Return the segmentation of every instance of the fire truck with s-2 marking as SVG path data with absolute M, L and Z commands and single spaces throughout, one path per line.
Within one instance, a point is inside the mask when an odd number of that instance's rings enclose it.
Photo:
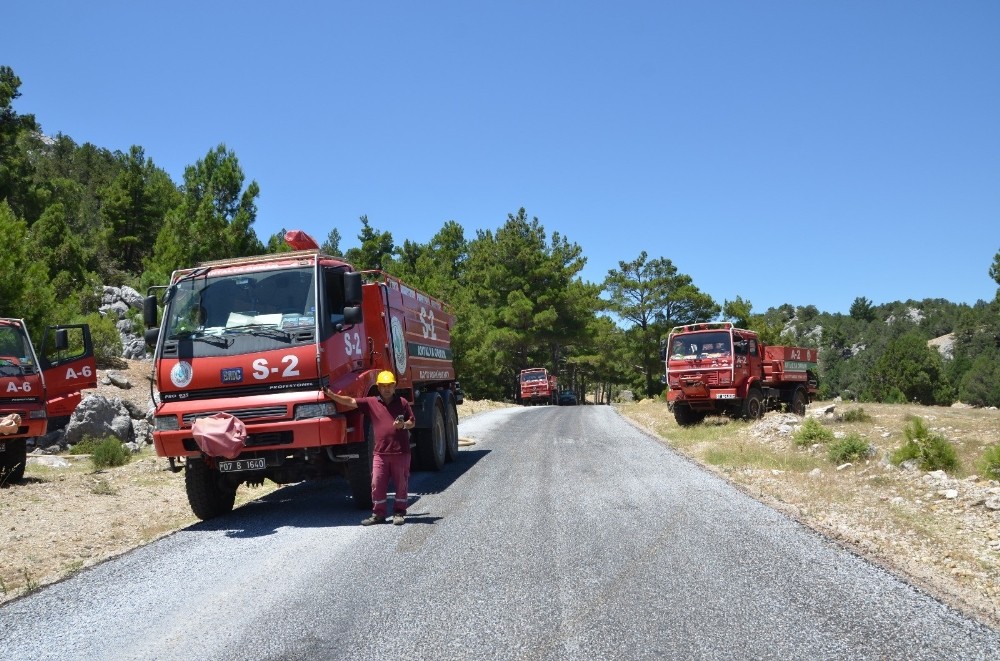
M 210 262 L 175 271 L 160 300 L 152 293 L 143 302 L 147 344 L 154 345 L 154 381 L 159 394 L 154 416 L 154 444 L 159 456 L 169 457 L 176 471 L 183 469 L 189 503 L 198 518 L 208 519 L 231 511 L 239 484 L 261 484 L 265 478 L 281 485 L 334 474 L 346 477 L 357 508 L 371 508 L 373 425 L 359 410 L 341 411 L 322 393 L 325 387 L 356 398 L 376 394 L 376 375 L 385 369 L 396 375 L 397 392 L 411 402 L 417 422 L 412 434 L 414 467 L 436 471 L 458 455 L 457 407 L 463 400 L 453 363 L 451 333 L 455 319 L 448 305 L 380 271 L 357 272 L 341 259 L 323 254 L 310 236 L 294 230 L 284 236 L 293 251 Z M 222 452 L 204 430 L 208 418 L 236 421 L 235 442 Z M 162 304 L 162 322 L 156 322 Z
M 70 417 L 82 398 L 81 390 L 97 388 L 97 374 L 94 350 L 88 324 L 49 326 L 36 353 L 24 319 L 0 318 L 0 485 L 15 483 L 23 478 L 27 457 L 27 443 L 29 439 L 45 435 L 54 426 L 53 422 Z
M 817 350 L 813 348 L 765 345 L 753 331 L 738 329 L 728 322 L 710 322 L 676 327 L 671 331 L 665 349 L 667 389 L 666 398 L 678 424 L 685 426 L 696 424 L 710 414 L 720 414 L 747 419 L 760 418 L 766 411 L 784 408 L 798 415 L 804 415 L 806 407 L 817 390 Z

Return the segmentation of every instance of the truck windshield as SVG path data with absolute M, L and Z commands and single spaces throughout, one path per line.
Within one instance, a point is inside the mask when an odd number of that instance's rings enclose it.
M 0 376 L 20 376 L 26 372 L 33 373 L 33 362 L 32 355 L 27 349 L 27 343 L 20 328 L 6 325 L 0 327 Z
M 248 333 L 269 336 L 285 336 L 289 331 L 315 327 L 315 282 L 313 268 L 286 269 L 188 279 L 177 284 L 166 313 L 167 322 L 166 337 L 170 340 L 210 335 Z
M 521 378 L 522 382 L 537 381 L 544 381 L 546 377 L 543 372 L 534 372 L 532 373 L 522 374 Z
M 730 335 L 725 332 L 707 332 L 678 336 L 673 338 L 671 345 L 670 359 L 692 359 L 697 358 L 730 356 L 732 349 Z

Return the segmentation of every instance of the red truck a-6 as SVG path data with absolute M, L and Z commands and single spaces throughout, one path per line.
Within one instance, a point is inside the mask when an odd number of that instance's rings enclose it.
M 0 318 L 0 419 L 8 423 L 0 426 L 0 486 L 23 479 L 27 450 L 27 440 L 48 433 L 50 421 L 71 415 L 82 399 L 81 390 L 97 387 L 97 373 L 89 325 L 51 326 L 47 330 L 37 354 L 23 319 Z
M 193 512 L 203 520 L 231 511 L 239 484 L 260 484 L 266 478 L 281 485 L 329 475 L 345 475 L 358 508 L 371 507 L 372 424 L 358 410 L 340 411 L 323 393 L 324 386 L 356 398 L 376 394 L 375 379 L 383 369 L 396 374 L 397 392 L 412 403 L 416 419 L 414 464 L 419 468 L 437 470 L 458 455 L 457 405 L 463 400 L 455 372 L 450 341 L 454 318 L 447 305 L 382 272 L 355 272 L 349 264 L 320 252 L 312 238 L 293 230 L 285 239 L 295 251 L 211 262 L 176 271 L 163 295 L 163 321 L 157 328 L 157 297 L 148 295 L 144 303 L 147 342 L 154 345 L 154 379 L 160 395 L 154 416 L 154 442 L 158 455 L 175 459 L 183 457 L 186 490 Z M 199 419 L 219 416 L 239 419 L 246 435 L 232 452 L 222 456 L 203 436 L 192 431 Z
M 685 426 L 698 423 L 710 414 L 720 414 L 747 419 L 759 418 L 768 410 L 780 410 L 783 406 L 793 413 L 804 416 L 806 406 L 816 391 L 817 349 L 786 346 L 766 346 L 753 331 L 738 329 L 728 322 L 694 324 L 673 328 L 666 346 L 667 400 L 678 424 Z
M 520 387 L 520 397 L 522 405 L 549 404 L 555 404 L 558 391 L 556 377 L 548 373 L 546 368 L 529 368 L 521 371 L 519 379 Z

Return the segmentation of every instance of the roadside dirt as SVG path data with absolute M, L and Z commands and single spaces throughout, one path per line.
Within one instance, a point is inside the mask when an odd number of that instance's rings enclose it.
M 799 418 L 774 412 L 753 423 L 711 418 L 691 428 L 679 428 L 662 400 L 619 405 L 621 413 L 669 446 L 716 473 L 746 493 L 905 579 L 947 604 L 996 629 L 1000 629 L 1000 483 L 977 474 L 979 459 L 986 448 L 997 444 L 1000 414 L 997 410 L 951 407 L 813 402 L 806 414 L 835 405 L 833 413 L 823 417 L 824 426 L 840 436 L 856 433 L 874 448 L 870 458 L 841 463 L 829 459 L 829 444 L 797 445 L 792 435 Z M 893 466 L 888 456 L 904 443 L 903 431 L 911 417 L 921 417 L 931 431 L 949 440 L 958 453 L 959 467 L 949 473 Z M 839 418 L 849 409 L 862 409 L 871 419 L 861 422 L 845 422 Z
M 183 472 L 172 472 L 167 460 L 156 456 L 148 447 L 125 466 L 95 471 L 87 455 L 30 456 L 22 484 L 0 489 L 0 604 L 62 579 L 82 569 L 112 558 L 198 521 L 191 512 L 185 492 Z M 99 371 L 99 381 L 110 371 L 124 377 L 133 385 L 128 389 L 102 384 L 90 393 L 130 400 L 145 410 L 149 401 L 150 361 L 128 361 L 125 368 Z M 259 487 L 241 486 L 237 493 L 237 506 L 268 494 L 280 487 L 268 482 Z M 481 411 L 508 406 L 497 402 L 467 400 L 459 409 L 460 419 Z

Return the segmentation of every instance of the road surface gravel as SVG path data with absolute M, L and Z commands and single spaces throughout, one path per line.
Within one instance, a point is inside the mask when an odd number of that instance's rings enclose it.
M 461 421 L 460 436 L 476 440 L 441 472 L 413 474 L 408 523 L 362 528 L 343 481 L 321 481 L 283 488 L 224 517 L 196 525 L 0 607 L 0 658 L 5 659 L 480 659 L 888 659 L 1000 659 L 1000 633 L 970 619 L 728 485 L 629 424 L 609 406 L 511 408 L 482 413 Z

